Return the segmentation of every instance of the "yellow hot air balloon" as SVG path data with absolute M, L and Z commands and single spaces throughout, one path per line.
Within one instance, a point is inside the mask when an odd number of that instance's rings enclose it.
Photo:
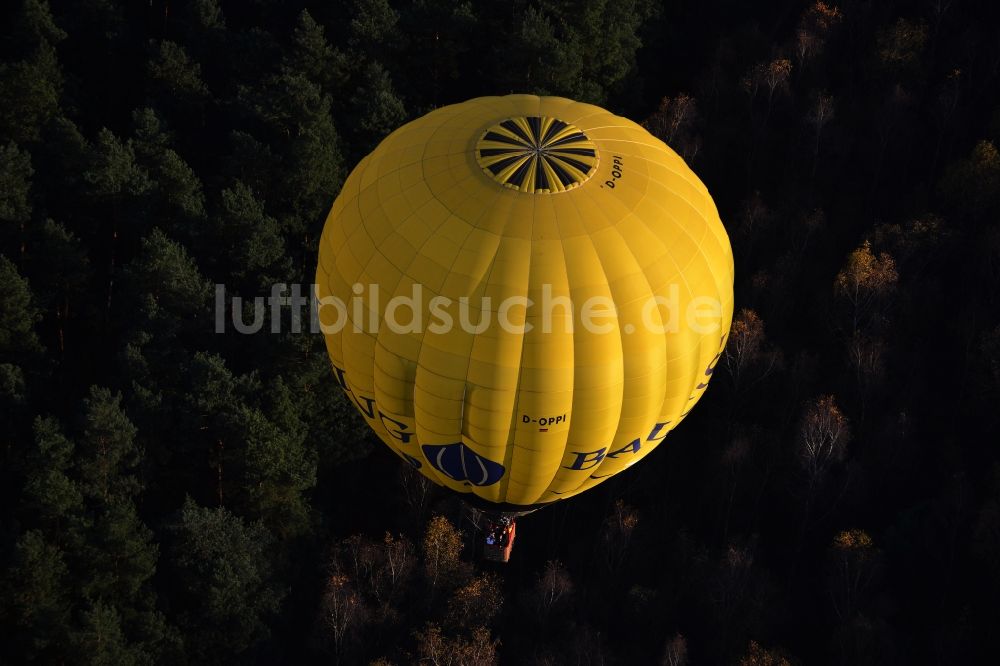
M 514 95 L 480 98 L 440 108 L 397 129 L 355 167 L 329 213 L 321 239 L 316 284 L 320 320 L 337 381 L 385 444 L 431 480 L 499 512 L 527 510 L 581 493 L 647 456 L 692 408 L 705 390 L 729 331 L 733 307 L 733 259 L 729 240 L 708 190 L 675 152 L 635 123 L 595 106 L 557 97 Z

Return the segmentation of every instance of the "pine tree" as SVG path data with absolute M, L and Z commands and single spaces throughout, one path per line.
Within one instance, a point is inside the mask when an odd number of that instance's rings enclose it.
M 151 655 L 145 655 L 127 640 L 122 624 L 122 618 L 115 608 L 101 602 L 96 602 L 82 614 L 82 627 L 72 634 L 73 651 L 84 658 L 85 662 L 93 666 L 132 666 L 150 662 Z
M 63 79 L 55 47 L 66 35 L 53 21 L 47 2 L 36 0 L 24 0 L 23 4 L 3 39 L 11 43 L 4 49 L 13 51 L 14 55 L 0 64 L 0 99 L 5 100 L 0 106 L 0 136 L 22 144 L 38 139 L 40 130 L 58 111 Z
M 60 356 L 65 352 L 67 341 L 67 332 L 72 323 L 78 324 L 77 329 L 88 326 L 91 320 L 88 316 L 91 307 L 86 296 L 92 279 L 90 264 L 86 249 L 78 237 L 60 224 L 48 218 L 43 224 L 35 228 L 28 242 L 25 257 L 25 265 L 32 275 L 37 301 L 49 322 L 54 322 L 56 329 L 56 349 L 49 349 Z
M 137 164 L 135 150 L 131 141 L 123 141 L 107 128 L 102 128 L 99 132 L 91 152 L 89 168 L 83 174 L 84 180 L 89 184 L 90 194 L 96 197 L 117 200 L 130 196 L 139 195 L 147 191 L 150 185 L 147 172 Z
M 285 252 L 285 245 L 277 221 L 265 212 L 263 203 L 257 199 L 252 191 L 240 181 L 236 181 L 233 186 L 222 191 L 220 209 L 213 219 L 215 225 L 213 238 L 230 248 L 221 264 L 218 277 L 242 285 L 257 287 L 266 287 L 280 280 L 289 273 Z
M 196 233 L 203 224 L 205 213 L 205 200 L 201 181 L 192 169 L 172 147 L 172 137 L 164 128 L 159 118 L 152 109 L 146 108 L 133 112 L 133 127 L 134 137 L 132 141 L 138 164 L 149 174 L 153 200 L 149 208 L 164 224 L 190 234 Z
M 475 87 L 467 92 L 462 88 L 465 80 L 474 79 L 480 64 L 477 60 L 485 21 L 480 14 L 488 11 L 478 3 L 443 0 L 416 0 L 401 11 L 399 32 L 407 36 L 407 41 L 399 47 L 406 57 L 395 56 L 391 61 L 396 67 L 392 70 L 398 73 L 394 80 L 412 108 L 438 107 L 444 101 L 443 94 L 447 91 L 451 96 L 457 92 L 459 97 L 470 97 L 479 92 Z
M 211 70 L 210 63 L 220 63 L 226 61 L 224 47 L 228 36 L 225 18 L 217 0 L 193 0 L 171 10 L 168 20 L 171 34 L 177 34 L 181 36 L 180 42 L 193 54 Z
M 66 583 L 68 571 L 62 551 L 46 539 L 40 530 L 28 530 L 17 539 L 12 557 L 0 581 L 0 623 L 12 630 L 0 651 L 13 661 L 52 661 L 64 654 L 71 620 L 71 596 Z
M 523 91 L 538 94 L 558 94 L 570 96 L 579 83 L 582 62 L 574 33 L 569 32 L 569 25 L 563 26 L 567 34 L 559 34 L 560 23 L 541 9 L 530 4 L 518 17 L 507 34 L 507 40 L 499 47 L 497 56 L 505 61 L 498 73 L 498 78 L 505 91 Z
M 376 59 L 385 54 L 379 51 L 397 39 L 399 35 L 397 27 L 399 20 L 399 14 L 387 0 L 354 0 L 352 10 L 350 14 L 348 43 L 354 51 L 364 53 Z
M 199 331 L 210 330 L 209 318 L 212 295 L 211 287 L 185 248 L 157 228 L 141 241 L 139 254 L 125 269 L 123 281 L 136 307 L 129 308 L 132 319 L 138 312 L 141 316 L 130 325 L 138 332 L 147 332 L 162 346 L 181 330 Z
M 0 580 L 0 623 L 12 629 L 11 640 L 0 652 L 15 660 L 48 660 L 58 658 L 65 650 L 72 619 L 72 607 L 75 597 L 67 559 L 80 545 L 85 524 L 83 500 L 76 483 L 67 475 L 72 465 L 73 445 L 63 434 L 57 421 L 50 417 L 38 417 L 34 425 L 34 443 L 24 453 L 19 465 L 24 476 L 23 490 L 16 513 L 25 531 L 18 537 L 4 576 Z
M 37 353 L 42 348 L 33 327 L 39 319 L 39 313 L 33 302 L 33 295 L 27 280 L 21 277 L 15 265 L 6 257 L 0 254 L 0 284 L 4 285 L 0 292 L 0 361 L 11 361 L 19 363 L 24 360 L 24 355 Z
M 267 150 L 279 159 L 268 179 L 277 206 L 288 210 L 291 214 L 281 219 L 286 235 L 300 236 L 308 229 L 318 229 L 330 197 L 340 186 L 343 167 L 338 135 L 331 114 L 331 97 L 305 73 L 292 69 L 292 61 L 288 61 L 278 73 L 264 79 L 258 89 L 243 88 L 239 94 L 244 108 L 250 111 L 265 130 L 261 135 L 267 145 Z
M 72 549 L 78 545 L 84 523 L 84 503 L 80 487 L 71 475 L 75 449 L 73 442 L 65 436 L 59 423 L 55 418 L 38 416 L 34 423 L 34 446 L 24 458 L 25 480 L 20 511 L 25 524 L 43 529 L 56 545 Z
M 31 177 L 33 173 L 30 153 L 19 150 L 16 144 L 10 142 L 5 145 L 0 145 L 0 222 L 3 226 L 4 249 L 12 253 L 18 249 L 13 242 L 18 237 L 11 232 L 27 221 L 31 214 L 32 209 L 30 199 Z
M 142 487 L 136 474 L 142 455 L 134 440 L 137 431 L 121 409 L 121 395 L 93 386 L 84 402 L 84 426 L 77 458 L 77 469 L 89 520 L 85 537 L 76 556 L 80 594 L 96 604 L 85 616 L 84 629 L 77 637 L 78 641 L 95 640 L 105 629 L 114 632 L 118 626 L 127 639 L 121 647 L 137 659 L 148 660 L 152 654 L 175 649 L 175 639 L 163 616 L 156 611 L 156 597 L 151 585 L 160 553 L 152 533 L 139 516 L 134 502 Z
M 644 21 L 652 15 L 652 6 L 644 0 L 613 2 L 606 0 L 587 0 L 581 3 L 564 0 L 549 0 L 528 7 L 517 17 L 495 60 L 498 80 L 512 90 L 561 95 L 597 104 L 603 103 L 609 93 L 621 87 L 635 64 L 635 55 L 641 43 L 637 32 Z
M 248 490 L 243 482 L 246 458 L 244 413 L 251 407 L 247 403 L 259 390 L 259 381 L 255 375 L 239 376 L 232 373 L 221 356 L 198 351 L 185 367 L 183 375 L 187 381 L 176 389 L 179 393 L 177 400 L 182 418 L 177 424 L 178 431 L 185 433 L 180 452 L 186 461 L 184 477 L 189 478 L 188 488 L 206 488 L 205 494 L 220 505 L 227 506 L 234 503 L 244 509 Z M 193 461 L 198 461 L 211 472 L 206 476 Z
M 202 78 L 200 65 L 192 59 L 182 45 L 169 40 L 161 40 L 147 66 L 148 75 L 151 82 L 151 100 L 156 107 L 165 111 L 172 120 L 179 125 L 199 124 L 205 105 L 212 99 L 209 90 Z
M 44 209 L 36 212 L 60 221 L 79 236 L 89 236 L 93 225 L 88 213 L 92 200 L 89 196 L 89 185 L 83 176 L 91 166 L 91 145 L 73 122 L 61 114 L 52 118 L 42 129 L 40 141 L 32 149 L 32 164 L 36 172 L 33 179 L 36 206 L 39 202 L 44 202 Z
M 376 61 L 371 61 L 359 73 L 359 85 L 350 101 L 351 114 L 357 121 L 357 142 L 366 152 L 371 149 L 388 134 L 402 124 L 406 117 L 406 110 L 401 100 L 397 97 L 388 71 Z
M 248 524 L 222 507 L 213 509 L 200 507 L 189 498 L 184 502 L 179 521 L 174 527 L 175 539 L 172 558 L 177 584 L 175 591 L 183 609 L 181 616 L 189 658 L 199 663 L 221 659 L 230 660 L 268 636 L 268 619 L 276 612 L 285 593 L 274 579 L 269 554 L 273 541 L 268 531 L 258 522 Z
M 135 444 L 136 429 L 123 412 L 121 406 L 121 394 L 112 394 L 109 389 L 92 386 L 84 403 L 85 415 L 83 436 L 79 448 L 78 468 L 83 491 L 88 501 L 98 504 L 110 503 L 116 500 L 129 500 L 137 494 L 142 487 L 135 473 L 142 455 Z
M 3 288 L 0 292 L 0 446 L 11 447 L 26 424 L 23 418 L 31 390 L 31 376 L 41 373 L 42 347 L 34 328 L 40 317 L 31 286 L 21 275 L 14 263 L 0 253 L 0 284 Z
M 259 516 L 272 532 L 284 538 L 301 534 L 309 530 L 310 508 L 305 493 L 316 484 L 316 452 L 307 447 L 305 442 L 306 428 L 298 416 L 293 395 L 279 378 L 269 386 L 266 410 L 245 409 L 243 422 L 246 432 L 246 485 L 249 489 L 249 497 L 254 515 Z M 272 421 L 265 417 L 265 413 L 271 416 Z
M 66 33 L 55 24 L 49 5 L 45 0 L 24 0 L 21 9 L 12 26 L 13 47 L 25 49 L 35 48 L 42 43 L 57 44 L 67 37 Z
M 302 74 L 327 92 L 339 90 L 346 84 L 348 76 L 348 57 L 340 50 L 332 48 L 326 38 L 324 28 L 315 21 L 307 10 L 303 10 L 300 14 L 292 35 L 291 48 L 285 57 L 282 66 L 287 72 Z

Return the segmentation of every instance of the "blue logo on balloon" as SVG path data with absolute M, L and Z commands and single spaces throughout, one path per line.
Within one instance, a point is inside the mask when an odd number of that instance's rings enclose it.
M 476 486 L 488 486 L 500 480 L 505 473 L 505 469 L 503 465 L 483 457 L 462 443 L 441 445 L 426 445 L 422 446 L 423 453 L 434 468 L 456 481 L 466 481 Z

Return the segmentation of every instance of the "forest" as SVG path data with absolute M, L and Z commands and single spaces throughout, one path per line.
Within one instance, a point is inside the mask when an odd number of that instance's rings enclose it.
M 0 664 L 332 664 L 735 665 L 1000 663 L 1000 151 L 1000 24 L 988 0 L 823 0 L 778 2 L 617 0 L 299 0 L 15 0 L 0 8 L 0 629 Z M 597 104 L 640 123 L 683 157 L 712 193 L 733 245 L 737 310 L 727 346 L 702 403 L 648 459 L 591 491 L 523 518 L 509 564 L 480 563 L 469 552 L 460 502 L 405 466 L 374 437 L 338 387 L 319 334 L 215 332 L 215 284 L 249 302 L 280 284 L 312 284 L 323 221 L 349 170 L 395 128 L 444 104 L 514 92 L 558 95 Z

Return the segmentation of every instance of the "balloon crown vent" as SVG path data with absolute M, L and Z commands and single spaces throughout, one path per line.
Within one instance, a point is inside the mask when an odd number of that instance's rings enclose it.
M 598 157 L 595 145 L 579 128 L 558 119 L 544 116 L 520 116 L 506 119 L 488 128 L 476 144 L 476 157 L 485 174 L 503 186 L 527 193 L 556 193 L 571 189 L 588 180 L 597 168 Z

